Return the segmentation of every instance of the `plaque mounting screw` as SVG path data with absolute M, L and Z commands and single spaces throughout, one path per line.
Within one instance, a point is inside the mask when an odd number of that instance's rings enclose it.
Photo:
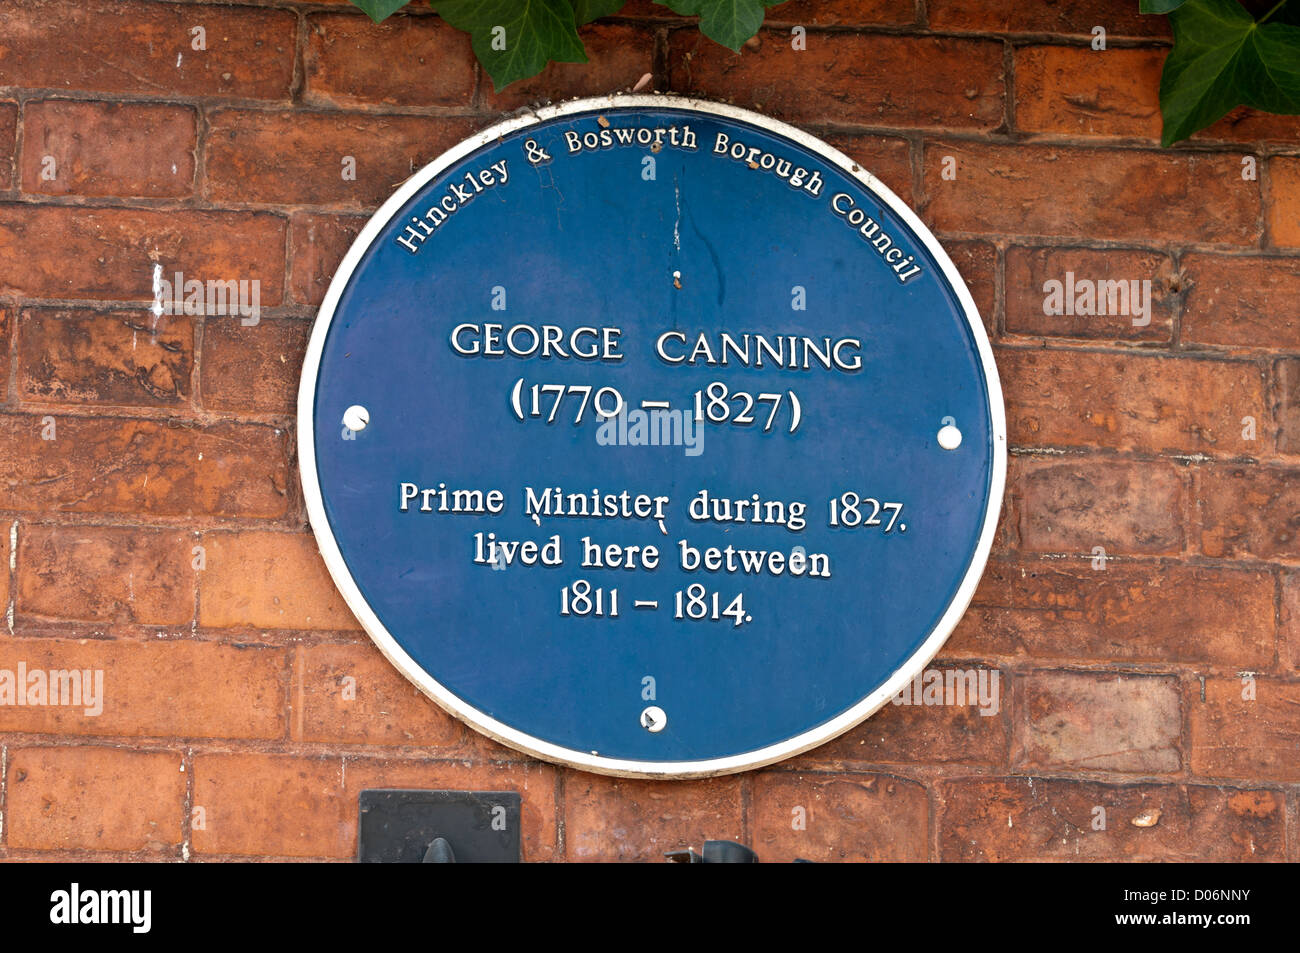
M 938 432 L 937 439 L 940 446 L 946 450 L 955 450 L 961 445 L 963 435 L 960 430 L 952 423 L 946 423 Z
M 652 733 L 657 733 L 661 731 L 666 727 L 667 717 L 663 709 L 657 706 L 649 706 L 641 712 L 640 721 L 641 725 Z
M 369 413 L 367 409 L 360 405 L 352 405 L 345 410 L 343 417 L 343 422 L 344 426 L 353 431 L 358 432 L 362 430 L 368 425 L 369 419 Z

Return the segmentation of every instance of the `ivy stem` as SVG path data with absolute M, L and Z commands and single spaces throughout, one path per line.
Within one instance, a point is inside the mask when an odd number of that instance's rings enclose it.
M 1262 17 L 1256 23 L 1261 24 L 1266 21 L 1275 13 L 1289 1 L 1287 0 L 1279 0 L 1279 2 Z

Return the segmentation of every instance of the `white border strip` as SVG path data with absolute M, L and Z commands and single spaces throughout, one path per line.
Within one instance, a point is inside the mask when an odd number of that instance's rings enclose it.
M 372 640 L 399 671 L 445 710 L 495 740 L 540 759 L 608 775 L 645 778 L 699 778 L 738 772 L 777 762 L 826 743 L 875 713 L 934 658 L 966 611 L 986 564 L 999 518 L 1005 486 L 1007 459 L 1006 424 L 1001 386 L 990 345 L 974 301 L 952 261 L 920 219 L 894 193 L 843 153 L 790 125 L 744 109 L 690 98 L 662 95 L 613 95 L 583 99 L 540 108 L 490 127 L 453 148 L 409 178 L 366 224 L 342 261 L 328 289 L 310 337 L 299 390 L 297 432 L 301 478 L 308 515 L 322 555 L 337 588 Z M 368 605 L 346 565 L 326 516 L 317 475 L 314 439 L 314 400 L 322 352 L 339 300 L 359 262 L 399 209 L 428 182 L 479 148 L 520 129 L 579 113 L 627 108 L 674 109 L 737 120 L 782 136 L 816 153 L 859 181 L 905 222 L 938 263 L 958 297 L 979 352 L 989 394 L 993 464 L 986 515 L 976 548 L 960 587 L 929 637 L 896 673 L 868 697 L 835 718 L 783 742 L 730 757 L 683 762 L 648 762 L 604 757 L 567 748 L 532 737 L 473 708 L 436 681 L 405 652 Z

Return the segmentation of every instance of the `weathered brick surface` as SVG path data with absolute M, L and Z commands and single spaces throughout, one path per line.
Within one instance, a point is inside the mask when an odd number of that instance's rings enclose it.
M 1187 699 L 1191 714 L 1190 758 L 1193 771 L 1202 777 L 1275 780 L 1293 782 L 1300 780 L 1300 760 L 1296 756 L 1296 739 L 1300 729 L 1300 682 L 1245 674 L 1235 678 L 1208 677 L 1204 680 L 1203 699 L 1195 695 Z
M 998 766 L 1006 763 L 1009 738 L 1009 723 L 1006 702 L 1010 687 L 1005 673 L 986 666 L 952 666 L 935 662 L 926 668 L 922 683 L 924 687 L 932 671 L 954 687 L 952 697 L 941 696 L 954 704 L 926 704 L 924 694 L 900 696 L 897 704 L 892 700 L 871 717 L 848 732 L 795 760 L 795 765 L 817 767 L 857 762 L 878 764 L 943 763 L 962 763 Z M 980 672 L 984 672 L 984 698 L 980 697 Z M 975 682 L 970 682 L 968 674 L 974 672 Z M 959 685 L 963 697 L 955 697 Z
M 331 581 L 311 534 L 251 531 L 236 533 L 205 533 L 206 567 L 200 578 L 200 625 L 213 628 L 352 629 L 360 628 Z
M 207 143 L 206 196 L 219 203 L 329 206 L 354 209 L 372 209 L 389 197 L 404 180 L 484 123 L 456 117 L 382 116 L 329 113 L 224 110 L 213 113 Z
M 7 39 L 0 51 L 0 86 L 150 95 L 215 96 L 226 98 L 288 100 L 294 71 L 296 17 L 288 11 L 150 2 L 143 0 L 34 0 L 0 9 L 0 35 Z M 201 38 L 193 29 L 202 26 L 206 50 L 195 49 Z
M 197 281 L 259 280 L 262 306 L 279 304 L 284 272 L 285 219 L 270 214 L 13 205 L 0 205 L 0 292 L 42 298 L 142 302 L 142 312 L 154 299 L 154 264 L 162 265 L 161 279 L 172 282 L 176 273 Z
M 883 775 L 824 775 L 800 773 L 766 772 L 753 778 L 753 845 L 763 861 L 789 862 L 797 858 L 819 862 L 923 862 L 928 856 L 928 801 L 924 787 L 915 782 Z
M 222 423 L 206 426 L 144 420 L 52 415 L 3 414 L 0 423 L 0 509 L 24 512 L 128 513 L 178 517 L 231 516 L 278 519 L 287 513 L 289 505 L 288 435 L 269 426 Z
M 15 103 L 0 102 L 0 189 L 9 189 L 13 182 L 14 156 L 18 109 Z
M 564 806 L 567 859 L 575 861 L 661 862 L 665 851 L 695 846 L 697 850 L 704 840 L 732 840 L 744 842 L 739 778 L 730 777 L 701 781 L 636 781 L 571 772 L 565 777 Z
M 1054 350 L 1001 349 L 997 356 L 1007 407 L 1009 438 L 1013 445 L 1061 447 L 1109 447 L 1119 450 L 1147 450 L 1232 456 L 1258 451 L 1258 439 L 1243 439 L 1242 417 L 1253 416 L 1265 431 L 1269 405 L 1264 372 L 1255 364 Z
M 962 779 L 944 783 L 941 788 L 940 859 L 951 861 L 1196 861 L 1241 862 L 1285 859 L 1285 802 L 1282 792 L 1189 785 L 1157 784 L 1115 785 L 1068 780 L 1016 777 L 1004 779 Z
M 1197 501 L 1199 509 L 1199 547 L 1204 554 L 1221 557 L 1250 557 L 1281 561 L 1300 561 L 1300 540 L 1294 515 L 1300 506 L 1300 473 L 1286 469 L 1226 465 L 1201 468 L 1197 474 Z
M 1257 182 L 1241 182 L 1239 156 L 1205 153 L 1086 149 L 1069 146 L 999 145 L 962 141 L 926 142 L 924 153 L 926 220 L 944 230 L 996 235 L 1087 236 L 1094 239 L 1180 241 L 1194 235 L 1196 241 L 1248 245 L 1258 242 L 1261 201 Z M 945 181 L 941 175 L 946 156 L 956 160 L 956 179 Z M 1191 192 L 1201 195 L 1200 202 L 1185 201 Z
M 925 37 L 863 36 L 837 33 L 820 35 L 802 51 L 792 50 L 786 35 L 764 32 L 759 50 L 735 54 L 689 29 L 672 34 L 669 51 L 670 82 L 674 91 L 700 94 L 771 113 L 789 121 L 819 122 L 829 117 L 867 124 L 912 127 L 994 129 L 1004 121 L 1004 82 L 1001 44 L 992 41 Z M 899 85 L 893 78 L 903 72 L 927 77 L 924 83 Z M 794 85 L 782 78 L 797 68 L 802 81 Z
M 313 742 L 398 745 L 445 748 L 455 746 L 462 739 L 463 726 L 405 679 L 373 644 L 307 645 L 298 650 L 293 687 L 293 738 Z
M 1170 31 L 1165 16 L 1140 15 L 1135 7 L 1103 0 L 1061 0 L 1057 2 L 1027 5 L 1013 3 L 1008 0 L 926 0 L 930 25 L 937 29 L 1004 33 L 1053 34 L 1063 36 L 1083 36 L 1091 40 L 1094 26 L 1103 26 L 1112 36 L 1168 36 Z
M 87 855 L 167 860 L 192 858 L 353 858 L 360 791 L 378 787 L 519 792 L 526 861 L 662 861 L 663 851 L 721 837 L 750 842 L 764 860 L 1299 860 L 1300 547 L 1295 538 L 1300 480 L 1300 120 L 1237 107 L 1183 149 L 1160 150 L 1159 72 L 1169 47 L 1168 21 L 1119 0 L 833 0 L 772 6 L 765 29 L 738 55 L 701 36 L 695 21 L 643 0 L 581 30 L 591 62 L 556 65 L 499 93 L 474 60 L 468 38 L 422 7 L 377 26 L 346 0 L 258 0 L 232 5 L 196 0 L 29 0 L 0 6 L 0 450 L 1 669 L 104 673 L 102 711 L 70 704 L 0 704 L 6 753 L 1 848 L 11 860 Z M 328 576 L 305 520 L 295 433 L 297 383 L 315 311 L 368 214 L 426 162 L 525 105 L 629 88 L 648 72 L 654 87 L 735 102 L 825 138 L 898 194 L 936 231 L 971 293 L 995 347 L 1012 451 L 994 553 L 970 608 L 931 670 L 998 674 L 996 703 L 889 705 L 838 739 L 756 773 L 690 782 L 617 780 L 544 764 L 471 731 L 418 692 L 367 639 Z M 1048 281 L 1150 281 L 1152 313 L 1047 314 Z M 259 313 L 157 314 L 155 281 L 257 281 Z M 1108 50 L 1091 50 L 1094 26 L 1107 30 Z
M 321 304 L 340 263 L 364 224 L 363 218 L 296 213 L 291 219 L 291 242 L 290 295 L 296 302 L 314 305 Z
M 194 358 L 194 319 L 186 315 L 154 314 L 144 309 L 103 313 L 80 310 L 24 309 L 18 324 L 17 363 L 17 388 L 21 399 L 40 404 L 117 405 L 183 408 L 189 405 Z
M 302 357 L 310 327 L 308 323 L 299 319 L 262 318 L 256 325 L 246 325 L 240 317 L 207 318 L 203 333 L 203 363 L 201 381 L 202 402 L 206 409 L 242 414 L 254 413 L 291 414 L 295 412 Z
M 17 565 L 18 581 L 14 620 L 45 619 L 106 622 L 125 621 L 155 625 L 182 625 L 193 619 L 195 582 L 191 561 L 192 534 L 179 531 L 116 527 L 29 524 L 20 527 Z
M 1300 248 L 1300 157 L 1285 156 L 1272 159 L 1269 164 L 1272 203 L 1268 209 L 1268 228 L 1273 244 L 1293 248 Z
M 285 650 L 188 641 L 21 638 L 0 640 L 0 668 L 15 673 L 22 662 L 28 671 L 82 672 L 82 683 L 97 688 L 102 671 L 102 703 L 89 704 L 82 688 L 81 704 L 0 706 L 0 729 L 62 736 L 75 735 L 120 737 L 270 739 L 285 737 L 288 666 Z M 71 693 L 76 683 L 69 682 L 66 690 Z
M 1102 547 L 1107 555 L 1174 555 L 1182 552 L 1185 542 L 1183 513 L 1186 505 L 1187 490 L 1182 471 L 1170 462 L 1101 461 L 1093 458 L 1011 457 L 1009 482 L 1015 499 L 1016 528 L 1023 550 L 1034 552 L 1093 554 L 1096 547 Z
M 181 842 L 186 782 L 181 754 L 174 751 L 134 751 L 105 747 L 27 747 L 10 750 L 7 775 L 6 843 L 12 848 L 79 849 L 132 852 L 139 851 L 177 853 Z
M 22 187 L 25 192 L 58 195 L 178 198 L 193 194 L 194 185 L 197 116 L 191 107 L 163 104 L 105 103 L 47 100 L 28 103 L 24 110 L 24 139 L 21 165 Z
M 1189 567 L 1171 563 L 1100 560 L 1090 556 L 1073 560 L 990 560 L 966 618 L 944 650 L 952 654 L 989 654 L 1103 662 L 1177 662 L 1261 669 L 1272 662 L 1274 647 L 1274 584 L 1272 574 L 1263 570 Z
M 1181 720 L 1178 685 L 1173 677 L 1061 672 L 1034 672 L 1018 679 L 1014 688 L 1022 714 L 1014 741 L 1013 758 L 1015 763 L 1042 768 L 1099 769 L 1140 774 L 1159 774 L 1177 771 L 1181 765 L 1179 743 Z
M 1300 350 L 1300 278 L 1293 258 L 1191 254 L 1182 261 L 1188 287 L 1181 325 L 1182 339 L 1186 344 L 1238 348 L 1271 348 L 1292 351 Z
M 469 106 L 475 87 L 475 65 L 468 35 L 455 30 L 439 18 L 396 16 L 379 25 L 349 14 L 318 14 L 308 20 L 308 45 L 305 56 L 307 101 L 338 105 Z
M 1006 250 L 1006 331 L 1010 334 L 1047 338 L 1073 338 L 1134 343 L 1168 343 L 1171 339 L 1175 298 L 1168 288 L 1173 270 L 1172 260 L 1166 255 L 1154 252 L 1018 246 Z M 1133 302 L 1132 282 L 1137 280 L 1140 300 L 1147 302 L 1144 282 L 1150 281 L 1149 311 L 1141 314 Z M 1099 285 L 1104 289 L 1105 307 L 1101 308 L 1094 296 Z M 1128 282 L 1127 299 L 1116 285 L 1103 282 Z M 1074 291 L 1067 307 L 1067 288 Z

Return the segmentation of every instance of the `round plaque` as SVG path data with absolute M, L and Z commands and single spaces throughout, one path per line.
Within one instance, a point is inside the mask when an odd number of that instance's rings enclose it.
M 310 339 L 299 396 L 300 461 L 307 508 L 325 562 L 350 607 L 388 660 L 436 702 L 483 733 L 538 757 L 616 776 L 691 777 L 738 771 L 782 759 L 831 739 L 889 702 L 935 655 L 967 606 L 986 561 L 998 517 L 1007 461 L 1004 411 L 991 349 L 971 295 L 933 235 L 893 193 L 840 152 L 795 128 L 734 107 L 673 97 L 632 95 L 569 102 L 508 120 L 459 145 L 409 179 L 366 225 L 335 275 Z

